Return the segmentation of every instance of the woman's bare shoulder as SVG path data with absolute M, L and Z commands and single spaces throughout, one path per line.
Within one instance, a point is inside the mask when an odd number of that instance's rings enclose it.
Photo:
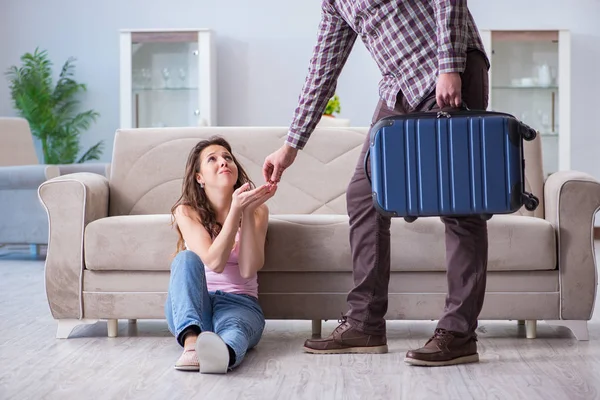
M 201 220 L 199 215 L 197 211 L 192 208 L 191 206 L 185 204 L 181 204 L 176 207 L 176 208 L 174 212 L 175 217 L 178 218 L 185 217 L 183 218 L 188 218 L 193 220 L 200 221 Z

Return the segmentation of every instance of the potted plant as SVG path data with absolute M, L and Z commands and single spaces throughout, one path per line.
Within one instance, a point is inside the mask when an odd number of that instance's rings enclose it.
M 92 110 L 77 112 L 79 104 L 78 95 L 86 90 L 86 85 L 74 81 L 74 58 L 69 58 L 63 65 L 55 85 L 52 78 L 52 63 L 49 59 L 46 51 L 40 51 L 37 47 L 33 54 L 27 53 L 21 56 L 22 66 L 11 66 L 6 72 L 10 85 L 10 91 L 13 103 L 20 117 L 25 118 L 29 123 L 33 135 L 41 141 L 43 156 L 45 164 L 61 164 L 82 163 L 86 161 L 99 159 L 103 150 L 103 141 L 98 142 L 87 150 L 78 158 L 81 148 L 79 143 L 82 133 L 90 127 L 91 123 L 96 121 L 99 114 Z
M 341 108 L 339 96 L 336 93 L 328 102 L 322 117 L 318 125 L 320 127 L 345 127 L 350 126 L 350 121 L 347 119 L 343 119 L 335 116 L 334 114 L 338 114 L 341 112 Z
M 335 118 L 334 113 L 340 114 L 339 113 L 341 112 L 341 108 L 340 104 L 339 97 L 336 93 L 328 102 L 325 109 L 324 114 L 324 116 L 331 117 Z

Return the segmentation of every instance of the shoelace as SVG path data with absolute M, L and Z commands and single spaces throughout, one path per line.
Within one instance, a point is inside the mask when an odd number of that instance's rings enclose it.
M 347 317 L 342 313 L 341 317 L 338 320 L 339 325 L 338 326 L 335 330 L 336 331 L 341 328 L 345 326 L 347 323 Z
M 451 341 L 454 339 L 454 335 L 444 329 L 436 329 L 434 333 L 433 339 L 437 339 L 439 341 L 439 345 L 441 346 L 445 346 Z

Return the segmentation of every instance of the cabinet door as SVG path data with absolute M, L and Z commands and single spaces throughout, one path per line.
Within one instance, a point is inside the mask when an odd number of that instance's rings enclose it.
M 198 62 L 197 76 L 199 89 L 197 92 L 198 96 L 197 107 L 193 112 L 197 117 L 197 125 L 202 126 L 212 126 L 216 125 L 216 106 L 217 102 L 216 95 L 216 60 L 215 43 L 211 31 L 200 31 L 198 34 L 198 52 L 197 50 Z
M 561 169 L 568 169 L 570 162 L 569 151 L 570 135 L 570 109 L 568 104 L 570 97 L 570 69 L 569 65 L 570 51 L 568 32 L 558 31 L 532 31 L 500 30 L 496 31 L 482 30 L 481 36 L 491 61 L 490 76 L 490 109 L 509 113 L 531 126 L 539 132 L 543 153 L 543 166 L 546 176 Z
M 209 31 L 171 31 L 159 32 L 145 31 L 124 33 L 121 40 L 122 76 L 121 96 L 122 100 L 122 126 L 137 128 L 160 127 L 185 127 L 214 124 L 213 96 L 214 87 L 213 70 L 212 42 Z
M 571 169 L 571 33 L 567 30 L 559 30 L 558 57 L 558 85 L 561 95 L 559 101 L 559 108 L 561 124 L 558 140 L 558 153 L 559 157 L 558 164 L 558 170 L 562 171 Z

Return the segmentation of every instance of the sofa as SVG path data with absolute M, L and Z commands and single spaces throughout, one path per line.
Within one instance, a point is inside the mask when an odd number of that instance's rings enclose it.
M 77 325 L 107 320 L 109 337 L 117 336 L 118 320 L 163 319 L 171 262 L 175 252 L 177 236 L 169 212 L 180 193 L 185 162 L 189 151 L 200 139 L 219 134 L 229 140 L 235 153 L 255 183 L 262 184 L 261 168 L 265 157 L 283 144 L 287 130 L 279 127 L 194 127 L 184 128 L 121 129 L 116 132 L 109 178 L 91 173 L 75 173 L 49 179 L 39 187 L 39 196 L 48 213 L 50 228 L 45 274 L 47 298 L 52 315 L 58 322 L 57 337 L 66 338 Z M 588 340 L 587 322 L 592 316 L 597 286 L 597 271 L 594 257 L 592 233 L 594 215 L 600 206 L 600 182 L 585 173 L 564 170 L 543 179 L 540 136 L 535 141 L 525 143 L 526 188 L 540 198 L 540 206 L 533 212 L 522 209 L 512 215 L 494 215 L 489 222 L 489 255 L 487 293 L 480 318 L 486 320 L 515 320 L 526 323 L 526 337 L 535 338 L 537 321 L 569 327 L 579 340 Z M 353 283 L 348 232 L 345 192 L 369 128 L 332 128 L 318 127 L 286 173 L 275 197 L 269 200 L 270 215 L 265 267 L 258 274 L 260 303 L 267 319 L 291 319 L 312 321 L 313 334 L 320 335 L 321 320 L 337 319 L 347 310 L 346 296 Z M 436 320 L 442 314 L 446 293 L 444 226 L 438 217 L 430 217 L 408 223 L 401 218 L 393 219 L 391 229 L 391 272 L 387 320 Z
M 108 163 L 95 163 L 60 165 L 48 165 L 40 164 L 37 157 L 29 124 L 26 119 L 15 117 L 1 117 L 0 122 L 0 244 L 31 244 L 35 252 L 39 252 L 39 245 L 47 244 L 48 236 L 48 220 L 47 215 L 38 198 L 38 188 L 45 181 L 66 174 L 76 172 L 91 172 L 107 176 Z

